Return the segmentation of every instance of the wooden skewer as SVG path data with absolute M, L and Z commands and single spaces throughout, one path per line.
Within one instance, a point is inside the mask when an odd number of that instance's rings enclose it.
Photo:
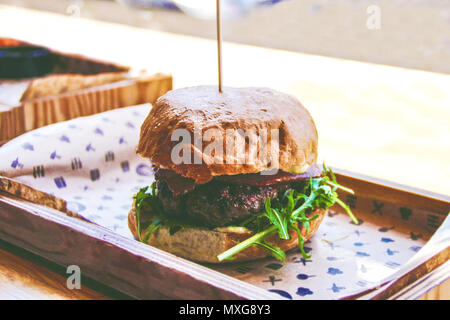
M 217 37 L 218 57 L 218 88 L 220 93 L 222 93 L 222 44 L 221 23 L 221 10 L 220 1 L 222 0 L 216 0 L 216 15 L 217 33 Z

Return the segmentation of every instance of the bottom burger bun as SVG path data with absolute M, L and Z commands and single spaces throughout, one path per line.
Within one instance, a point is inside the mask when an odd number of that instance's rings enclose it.
M 168 228 L 162 226 L 153 233 L 148 240 L 148 244 L 157 248 L 187 259 L 199 262 L 212 263 L 234 262 L 252 260 L 266 257 L 271 255 L 265 250 L 256 246 L 252 246 L 234 255 L 234 259 L 220 262 L 217 258 L 217 256 L 253 235 L 251 232 L 243 228 L 238 227 L 218 228 L 213 230 L 197 228 L 183 228 L 172 235 L 170 235 Z M 278 234 L 269 237 L 265 240 L 279 247 L 284 251 L 298 247 L 298 233 L 291 229 L 290 233 L 291 239 L 287 240 L 283 240 L 279 238 Z M 301 227 L 301 235 L 305 242 L 312 237 L 319 227 L 327 211 L 319 208 L 307 216 L 319 215 L 318 217 L 310 222 L 309 233 L 305 228 Z M 137 229 L 136 217 L 134 209 L 129 212 L 128 219 L 129 228 L 135 238 L 138 238 Z M 141 237 L 144 237 L 145 231 L 141 230 Z

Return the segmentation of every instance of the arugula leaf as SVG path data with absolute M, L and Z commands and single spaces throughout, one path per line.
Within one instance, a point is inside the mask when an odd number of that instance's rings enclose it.
M 352 214 L 351 210 L 342 200 L 338 199 L 337 189 L 353 193 L 351 189 L 339 185 L 332 170 L 323 165 L 324 176 L 319 178 L 311 178 L 304 183 L 300 183 L 289 189 L 276 199 L 266 198 L 264 211 L 251 217 L 240 223 L 238 227 L 247 227 L 256 233 L 249 238 L 217 256 L 219 261 L 234 259 L 234 255 L 251 246 L 255 245 L 265 249 L 275 258 L 284 262 L 287 256 L 282 249 L 265 240 L 276 233 L 282 239 L 290 239 L 290 230 L 297 232 L 300 251 L 304 259 L 312 257 L 304 251 L 304 240 L 301 234 L 300 226 L 310 232 L 310 222 L 317 219 L 319 215 L 309 216 L 317 208 L 327 209 L 336 203 L 343 207 L 354 223 L 358 223 L 356 217 Z M 161 201 L 157 196 L 158 191 L 155 182 L 150 187 L 150 192 L 148 193 L 149 187 L 141 188 L 134 198 L 138 237 L 141 242 L 147 243 L 152 234 L 163 225 L 169 228 L 169 233 L 173 235 L 184 227 L 196 227 L 187 223 L 170 219 L 165 215 Z M 142 230 L 146 231 L 142 239 Z
M 256 234 L 245 240 L 241 242 L 235 246 L 220 254 L 217 257 L 219 261 L 224 261 L 222 260 L 228 259 L 233 256 L 237 253 L 244 250 L 245 249 L 260 242 L 266 238 L 276 233 L 277 231 L 277 227 L 273 225 L 267 229 Z
M 154 182 L 151 186 L 151 193 L 147 193 L 149 186 L 140 189 L 134 197 L 134 206 L 136 218 L 136 222 L 138 238 L 141 242 L 147 243 L 149 238 L 159 227 L 162 223 L 156 218 L 162 211 L 162 205 L 160 201 L 157 197 L 157 192 L 156 185 Z M 157 219 L 150 222 L 145 231 L 144 239 L 142 236 L 142 223 L 146 221 L 144 218 Z M 143 212 L 147 213 L 144 217 Z
M 270 221 L 273 225 L 277 226 L 279 235 L 281 239 L 290 239 L 289 231 L 288 230 L 289 216 L 284 213 L 283 212 L 278 210 L 271 207 L 270 199 L 268 196 L 265 202 L 265 211 L 266 209 L 265 215 Z
M 341 200 L 340 199 L 336 199 L 336 201 L 347 213 L 351 218 L 356 225 L 358 225 L 359 222 L 353 214 L 351 210 L 348 205 L 347 205 Z
M 148 190 L 148 186 L 140 189 L 138 193 L 134 196 L 135 210 L 136 222 L 137 228 L 137 232 L 139 240 L 142 241 L 141 236 L 141 225 L 140 227 L 141 219 L 141 212 L 140 208 L 144 199 L 146 198 L 146 191 Z
M 146 230 L 146 232 L 144 238 L 143 237 L 142 242 L 147 243 L 148 245 L 148 241 L 150 237 L 161 225 L 161 221 L 158 219 L 157 219 L 151 224 L 150 224 Z
M 311 255 L 309 255 L 305 252 L 304 247 L 304 240 L 302 236 L 301 235 L 301 230 L 295 225 L 290 226 L 295 230 L 297 231 L 298 236 L 299 248 L 301 252 L 303 258 L 306 259 L 310 259 L 311 257 Z M 309 229 L 309 225 L 308 223 L 308 227 Z M 308 231 L 309 233 L 309 230 Z
M 271 203 L 270 197 L 265 200 L 265 211 L 261 214 L 256 215 L 245 221 L 245 225 L 250 225 L 256 222 L 257 227 L 254 235 L 226 251 L 217 256 L 219 261 L 230 258 L 237 253 L 253 245 L 256 245 L 264 248 L 274 257 L 281 261 L 285 261 L 285 255 L 280 255 L 280 248 L 264 241 L 268 237 L 277 233 L 281 239 L 290 239 L 289 229 L 293 229 L 297 232 L 299 245 L 302 257 L 306 259 L 312 257 L 304 251 L 304 240 L 301 235 L 300 224 L 308 233 L 310 230 L 310 222 L 318 218 L 319 214 L 309 217 L 307 216 L 317 208 L 327 209 L 336 203 L 342 206 L 354 222 L 358 223 L 355 217 L 348 206 L 338 198 L 336 190 L 339 189 L 352 193 L 352 190 L 342 186 L 337 183 L 336 178 L 332 170 L 327 168 L 324 163 L 323 168 L 324 176 L 319 178 L 310 178 L 308 182 L 302 185 L 299 185 L 286 191 L 282 196 Z M 266 217 L 266 224 L 260 221 L 262 217 Z M 264 230 L 260 228 L 261 225 L 268 225 Z
M 282 261 L 284 263 L 286 259 L 286 255 L 284 251 L 280 248 L 276 246 L 273 245 L 273 243 L 262 241 L 260 242 L 258 241 L 254 244 L 262 248 L 269 252 L 272 256 L 278 260 Z
M 170 218 L 165 215 L 161 201 L 157 196 L 158 190 L 154 181 L 150 187 L 150 193 L 148 193 L 149 187 L 142 187 L 134 197 L 136 221 L 138 237 L 139 241 L 147 243 L 150 237 L 159 227 L 163 226 L 168 227 L 170 235 L 173 235 L 184 227 L 196 227 L 186 222 L 180 221 L 176 221 Z M 142 237 L 143 229 L 145 232 L 143 239 Z

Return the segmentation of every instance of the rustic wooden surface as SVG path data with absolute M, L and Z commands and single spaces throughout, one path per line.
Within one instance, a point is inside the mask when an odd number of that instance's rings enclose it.
M 320 159 L 326 159 L 329 165 L 444 194 L 450 194 L 450 147 L 448 119 L 450 119 L 450 76 L 446 75 L 297 53 L 228 43 L 224 43 L 224 84 L 230 86 L 265 86 L 288 92 L 298 97 L 312 113 L 319 131 Z M 216 45 L 213 41 L 94 21 L 4 6 L 0 6 L 0 36 L 8 36 L 48 45 L 63 51 L 70 51 L 156 72 L 167 72 L 174 74 L 174 88 L 202 84 L 216 84 L 217 74 Z M 10 278 L 9 287 L 1 285 L 4 281 L 0 280 L 0 293 L 15 297 L 14 292 L 20 292 L 23 283 L 20 276 Z M 37 278 L 51 277 L 43 270 L 40 274 L 33 273 L 37 268 L 33 265 L 29 270 L 28 275 L 36 274 Z M 10 260 L 9 256 L 0 254 L 3 260 Z M 45 287 L 40 287 L 39 293 L 45 294 Z M 4 279 L 5 275 L 0 273 L 0 279 Z
M 108 285 L 132 297 L 143 299 L 188 299 L 200 300 L 211 299 L 218 300 L 241 299 L 280 299 L 277 295 L 266 290 L 229 277 L 204 266 L 185 260 L 153 247 L 119 235 L 113 231 L 82 220 L 62 215 L 59 211 L 0 194 L 0 238 L 63 266 L 75 265 L 79 267 L 81 274 Z
M 15 251 L 9 245 L 0 243 L 0 300 L 19 299 L 37 299 L 41 300 L 54 299 L 74 299 L 78 300 L 97 299 L 108 299 L 108 297 L 90 289 L 82 285 L 81 290 L 69 290 L 66 285 L 67 278 L 64 277 L 59 273 L 54 272 L 43 266 L 32 261 L 23 258 L 24 252 L 19 253 L 23 256 L 20 256 L 18 252 L 11 253 L 10 251 Z

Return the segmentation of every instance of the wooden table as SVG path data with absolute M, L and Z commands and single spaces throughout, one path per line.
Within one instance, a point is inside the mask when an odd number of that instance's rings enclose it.
M 21 299 L 43 300 L 52 299 L 66 300 L 64 299 L 76 300 L 99 299 L 103 300 L 113 298 L 126 299 L 127 297 L 90 279 L 81 278 L 81 290 L 76 289 L 70 290 L 67 286 L 67 276 L 66 269 L 0 240 L 0 300 Z
M 290 93 L 299 98 L 312 114 L 319 132 L 319 157 L 329 165 L 443 194 L 450 194 L 450 131 L 450 75 L 399 68 L 229 43 L 224 43 L 224 84 L 230 86 L 266 86 Z M 46 13 L 4 6 L 0 6 L 0 36 L 6 36 L 46 45 L 62 51 L 75 52 L 140 68 L 145 68 L 151 72 L 162 71 L 174 74 L 174 88 L 202 84 L 217 84 L 216 45 L 214 41 Z M 104 295 L 86 288 L 80 291 L 66 290 L 64 272 L 56 272 L 42 266 L 42 261 L 34 260 L 25 254 L 12 249 L 5 244 L 5 248 L 0 247 L 0 299 L 32 298 L 93 299 L 119 294 L 108 292 Z

